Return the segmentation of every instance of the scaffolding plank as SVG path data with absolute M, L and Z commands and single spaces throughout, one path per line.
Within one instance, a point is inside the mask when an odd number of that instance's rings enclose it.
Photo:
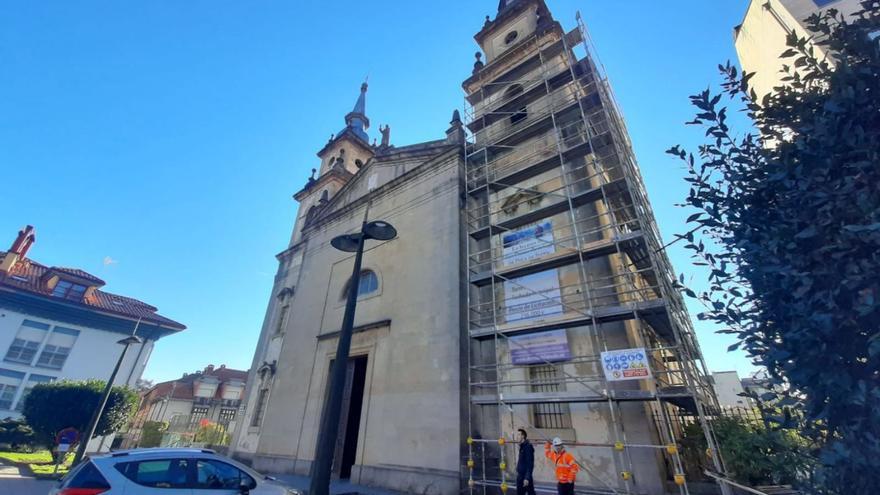
M 658 399 L 670 402 L 676 405 L 693 403 L 693 396 L 685 386 L 659 388 L 656 393 L 650 390 L 635 389 L 609 390 L 607 395 L 592 393 L 585 391 L 537 392 L 504 393 L 501 398 L 495 394 L 471 394 L 471 403 L 478 405 L 497 405 L 501 403 L 510 405 L 556 403 L 597 403 L 612 400 L 617 402 L 636 401 L 652 401 Z
M 657 313 L 666 313 L 666 301 L 661 298 L 652 300 L 615 306 L 600 307 L 595 310 L 595 319 L 597 324 L 633 319 L 637 313 L 640 318 Z M 546 319 L 541 321 L 516 324 L 509 324 L 498 325 L 497 332 L 506 336 L 521 335 L 553 329 L 568 328 L 578 326 L 590 325 L 594 319 L 589 316 L 578 313 L 567 313 L 560 318 Z M 496 329 L 490 326 L 484 327 L 478 327 L 472 323 L 470 337 L 477 339 L 488 339 L 494 337 Z
M 552 169 L 560 165 L 559 154 L 555 149 L 549 156 L 523 168 L 496 178 L 488 182 L 488 188 L 493 192 L 497 192 L 502 190 Z M 563 160 L 567 161 L 578 157 L 587 156 L 590 152 L 591 146 L 589 141 L 585 141 L 562 152 Z M 478 187 L 468 190 L 470 195 L 475 196 L 486 193 L 486 187 Z M 486 184 L 485 178 L 479 180 L 484 184 Z M 487 166 L 491 167 L 491 163 Z
M 576 263 L 582 258 L 587 259 L 596 258 L 617 252 L 618 243 L 624 252 L 637 244 L 643 243 L 642 231 L 634 231 L 611 238 L 586 244 L 579 255 L 578 250 L 570 247 L 568 251 L 558 252 L 553 255 L 537 260 L 533 260 L 513 266 L 494 270 L 494 277 L 496 282 L 502 282 L 506 279 L 515 278 Z M 488 270 L 470 276 L 471 283 L 479 287 L 487 285 L 493 281 L 493 270 Z

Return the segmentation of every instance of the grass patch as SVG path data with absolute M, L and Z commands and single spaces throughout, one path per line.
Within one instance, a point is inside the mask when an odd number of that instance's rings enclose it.
M 32 472 L 36 476 L 52 476 L 55 472 L 55 465 L 50 463 L 51 464 L 30 464 L 28 465 Z M 58 467 L 57 475 L 61 476 L 67 473 L 70 467 L 69 464 L 63 464 Z
M 0 452 L 0 459 L 4 459 L 16 464 L 28 464 L 35 463 L 39 464 L 48 463 L 52 464 L 52 458 L 50 452 L 47 450 L 42 450 L 31 453 L 9 452 Z
M 31 453 L 9 452 L 0 451 L 0 458 L 14 464 L 26 467 L 31 470 L 34 475 L 41 476 L 52 476 L 55 472 L 55 465 L 52 460 L 52 456 L 48 450 L 42 450 Z M 63 464 L 58 467 L 58 475 L 66 474 L 69 469 L 74 456 L 68 454 Z

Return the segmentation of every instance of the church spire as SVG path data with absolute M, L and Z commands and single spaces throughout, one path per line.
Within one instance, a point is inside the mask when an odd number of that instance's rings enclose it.
M 352 111 L 345 116 L 345 121 L 347 126 L 353 133 L 367 142 L 369 142 L 369 137 L 365 131 L 369 126 L 369 120 L 366 115 L 365 110 L 365 102 L 368 85 L 366 81 L 361 86 L 359 96 Z

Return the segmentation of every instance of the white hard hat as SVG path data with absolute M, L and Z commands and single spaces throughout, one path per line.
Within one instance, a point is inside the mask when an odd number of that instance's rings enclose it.
M 562 446 L 563 444 L 562 440 L 558 437 L 554 437 L 556 438 L 553 438 L 552 443 L 553 446 Z

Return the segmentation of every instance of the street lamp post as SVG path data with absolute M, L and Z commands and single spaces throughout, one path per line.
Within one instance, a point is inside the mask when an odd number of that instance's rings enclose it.
M 339 335 L 336 355 L 332 366 L 328 392 L 316 446 L 314 462 L 311 469 L 311 477 L 308 495 L 329 495 L 330 478 L 341 413 L 341 409 L 357 299 L 364 245 L 366 239 L 387 240 L 395 238 L 397 233 L 394 227 L 383 221 L 366 222 L 366 214 L 360 232 L 338 236 L 331 240 L 331 245 L 339 251 L 356 252 L 352 275 L 349 282 L 346 304 L 342 327 Z
M 124 346 L 116 364 L 104 389 L 100 403 L 93 413 L 88 426 L 86 434 L 80 437 L 80 442 L 73 462 L 73 466 L 79 463 L 85 454 L 86 449 L 89 442 L 94 435 L 99 421 L 105 408 L 114 382 L 123 360 L 130 345 L 142 343 L 142 338 L 132 335 L 116 342 Z

